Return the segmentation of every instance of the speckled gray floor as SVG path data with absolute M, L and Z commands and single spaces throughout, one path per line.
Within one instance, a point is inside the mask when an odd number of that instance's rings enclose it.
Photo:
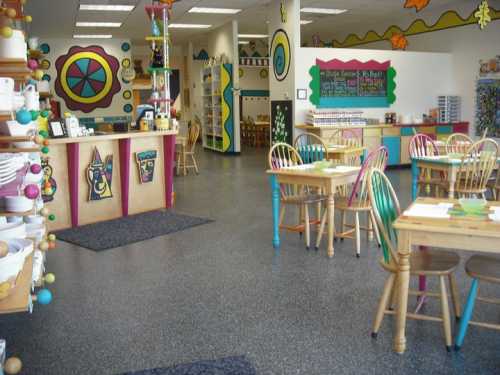
M 393 319 L 385 320 L 377 341 L 371 340 L 370 331 L 373 315 L 386 275 L 377 264 L 379 250 L 363 241 L 362 259 L 355 259 L 352 241 L 337 242 L 335 259 L 328 260 L 325 255 L 324 243 L 320 253 L 307 252 L 296 234 L 283 234 L 281 251 L 272 250 L 270 193 L 265 173 L 265 154 L 251 150 L 240 157 L 224 157 L 210 152 L 200 152 L 201 175 L 176 178 L 177 212 L 216 219 L 214 223 L 100 253 L 86 251 L 72 245 L 62 243 L 58 250 L 49 255 L 48 269 L 56 274 L 57 282 L 51 287 L 55 300 L 50 306 L 36 306 L 34 315 L 22 314 L 0 317 L 0 335 L 8 339 L 8 351 L 21 357 L 25 365 L 24 374 L 49 375 L 90 374 L 106 375 L 208 359 L 244 355 L 261 374 L 500 374 L 500 333 L 475 327 L 470 328 L 462 353 L 446 353 L 439 323 L 410 321 L 408 325 L 408 352 L 404 355 L 393 354 L 391 347 Z M 389 172 L 405 207 L 409 195 L 409 170 Z M 480 318 L 499 322 L 499 307 L 479 304 L 476 310 Z M 462 298 L 466 295 L 469 281 L 461 271 L 458 275 Z M 498 289 L 486 285 L 480 292 L 498 297 Z M 435 302 L 427 307 L 427 312 L 440 311 Z M 469 254 L 461 253 L 463 260 Z

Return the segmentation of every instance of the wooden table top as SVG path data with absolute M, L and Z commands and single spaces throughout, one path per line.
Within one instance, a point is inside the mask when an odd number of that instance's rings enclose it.
M 327 145 L 327 150 L 330 154 L 331 152 L 340 153 L 355 153 L 362 152 L 367 148 L 363 146 L 350 147 L 352 146 L 342 145 Z
M 305 169 L 297 169 L 285 168 L 278 170 L 267 170 L 266 173 L 275 175 L 280 176 L 297 177 L 301 177 L 325 179 L 330 179 L 342 176 L 357 175 L 362 167 L 356 167 L 340 166 L 341 168 L 334 167 L 321 170 L 312 167 Z
M 49 139 L 49 144 L 56 144 L 79 143 L 90 142 L 105 141 L 132 138 L 158 137 L 172 135 L 177 135 L 179 131 L 169 130 L 164 131 L 151 131 L 145 132 L 135 131 L 119 133 L 112 133 L 104 135 L 97 135 L 84 137 L 60 138 L 53 139 Z
M 448 155 L 436 155 L 438 156 L 433 156 L 419 157 L 413 158 L 418 162 L 422 162 L 438 164 L 443 164 L 458 165 L 462 163 L 462 159 L 460 158 L 453 158 Z M 500 158 L 498 158 L 496 162 L 500 163 Z
M 13 293 L 6 298 L 0 301 L 0 314 L 7 314 L 28 311 L 31 290 L 33 266 L 33 256 L 32 254 L 26 258 L 24 266 L 18 278 L 16 287 Z
M 408 216 L 403 212 L 393 224 L 394 228 L 401 230 L 406 230 L 420 232 L 442 233 L 475 236 L 488 237 L 500 239 L 500 222 L 495 222 L 488 218 L 482 218 L 462 216 L 452 216 L 448 218 L 422 217 Z M 407 210 L 416 204 L 430 204 L 449 203 L 458 204 L 458 199 L 432 198 L 418 198 Z M 500 202 L 488 202 L 488 207 L 500 207 Z

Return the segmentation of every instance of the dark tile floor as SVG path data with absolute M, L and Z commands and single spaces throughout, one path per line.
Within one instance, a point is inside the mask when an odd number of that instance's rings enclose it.
M 471 327 L 462 353 L 446 353 L 439 323 L 409 321 L 408 326 L 408 352 L 403 356 L 391 351 L 392 318 L 385 319 L 378 341 L 371 340 L 370 331 L 373 315 L 386 274 L 377 264 L 379 249 L 363 241 L 362 259 L 355 259 L 352 241 L 337 242 L 335 259 L 328 260 L 325 255 L 324 243 L 320 253 L 306 252 L 297 234 L 283 234 L 281 251 L 272 250 L 270 193 L 265 173 L 265 156 L 263 152 L 248 151 L 240 157 L 225 157 L 209 152 L 200 152 L 201 175 L 176 178 L 177 212 L 213 218 L 216 222 L 189 230 L 100 253 L 61 243 L 58 250 L 49 255 L 48 269 L 56 274 L 57 281 L 52 287 L 54 302 L 48 306 L 36 306 L 34 313 L 0 316 L 0 336 L 8 339 L 8 351 L 21 357 L 25 365 L 24 374 L 49 375 L 90 374 L 112 374 L 147 368 L 169 366 L 179 363 L 245 354 L 261 374 L 500 374 L 500 333 Z M 409 170 L 389 171 L 405 207 L 409 194 Z M 476 309 L 480 318 L 499 322 L 499 308 L 481 304 Z M 463 299 L 466 295 L 469 282 L 461 270 L 458 276 Z M 498 289 L 484 286 L 481 293 L 498 296 Z M 428 312 L 439 312 L 439 306 L 435 302 L 426 307 Z

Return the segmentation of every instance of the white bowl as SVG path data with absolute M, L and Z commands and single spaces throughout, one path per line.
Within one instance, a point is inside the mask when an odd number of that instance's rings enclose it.
M 5 210 L 9 212 L 25 212 L 30 210 L 33 209 L 33 200 L 29 199 L 24 196 L 6 196 L 5 199 Z
M 2 134 L 6 134 L 12 136 L 25 136 L 31 133 L 36 130 L 36 128 L 33 121 L 28 124 L 24 125 L 22 125 L 16 121 L 14 120 L 9 120 L 5 122 L 7 126 L 5 127 L 0 127 L 0 132 L 1 130 Z
M 15 279 L 24 266 L 25 259 L 33 252 L 33 242 L 29 240 L 21 239 L 17 239 L 13 240 L 7 241 L 9 250 L 9 253 L 4 257 L 0 259 L 0 283 L 4 282 L 10 279 Z
M 30 184 L 36 184 L 41 183 L 41 182 L 43 178 L 43 170 L 39 172 L 41 173 L 36 174 L 29 172 L 28 172 L 24 178 L 24 183 L 25 185 Z
M 9 223 L 2 225 L 0 231 L 0 240 L 6 241 L 5 240 L 17 239 L 21 239 L 26 237 L 26 225 L 23 223 Z
M 28 238 L 34 239 L 37 243 L 38 242 L 42 241 L 43 238 L 46 233 L 46 228 L 45 224 L 26 224 L 27 239 Z
M 11 217 L 7 217 L 7 223 L 23 223 L 24 221 L 22 216 L 9 216 Z
M 39 225 L 44 224 L 45 220 L 46 219 L 42 216 L 38 215 L 29 215 L 24 217 L 24 222 L 28 224 L 37 224 Z
M 17 148 L 32 148 L 36 147 L 36 144 L 34 142 L 30 141 L 25 141 L 23 142 L 13 142 L 14 147 Z

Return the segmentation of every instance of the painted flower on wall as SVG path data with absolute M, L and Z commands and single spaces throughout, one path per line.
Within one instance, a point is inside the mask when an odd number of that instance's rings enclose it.
M 421 10 L 427 6 L 430 2 L 430 0 L 406 0 L 406 1 L 404 5 L 405 8 L 415 8 L 417 12 Z
M 408 45 L 408 41 L 404 34 L 396 33 L 394 33 L 390 39 L 391 44 L 393 50 L 406 50 L 406 49 Z
M 491 19 L 489 6 L 487 0 L 483 0 L 479 6 L 478 10 L 474 13 L 474 17 L 478 19 L 478 23 L 481 29 L 485 29 L 483 28 L 493 19 Z

